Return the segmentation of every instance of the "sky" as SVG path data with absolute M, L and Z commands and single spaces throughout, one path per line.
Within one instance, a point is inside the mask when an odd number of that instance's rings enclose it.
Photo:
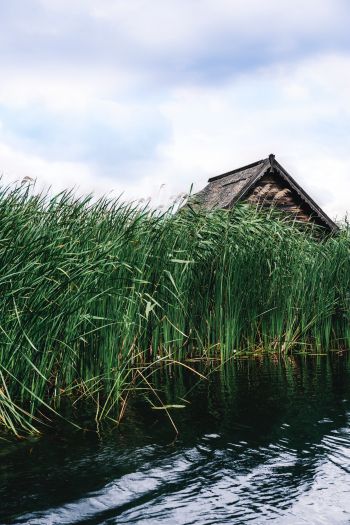
M 0 171 L 4 181 L 21 181 L 27 177 L 34 179 L 38 187 L 51 187 L 53 192 L 73 187 L 81 194 L 91 192 L 134 200 L 151 199 L 154 206 L 165 206 L 184 192 L 201 190 L 208 178 L 266 157 L 271 153 L 324 209 L 333 218 L 341 219 L 350 208 L 350 2 L 344 0 L 150 0 L 0 0 Z

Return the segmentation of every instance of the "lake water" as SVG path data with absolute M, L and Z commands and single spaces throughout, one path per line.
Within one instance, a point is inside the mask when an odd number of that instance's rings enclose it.
M 180 398 L 187 397 L 187 407 L 170 411 L 180 433 L 177 437 L 163 412 L 132 403 L 121 427 L 104 429 L 99 433 L 74 431 L 68 428 L 48 434 L 41 438 L 12 443 L 0 441 L 0 523 L 44 525 L 65 524 L 166 524 L 291 524 L 350 524 L 350 362 L 347 355 L 298 357 L 281 360 L 269 358 L 237 360 L 210 374 L 208 381 L 199 381 L 193 374 L 175 369 L 171 377 L 163 377 L 159 386 L 168 402 L 186 404 Z

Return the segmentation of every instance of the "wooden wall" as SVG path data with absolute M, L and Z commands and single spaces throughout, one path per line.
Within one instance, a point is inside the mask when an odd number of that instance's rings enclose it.
M 282 178 L 278 176 L 270 174 L 266 174 L 257 184 L 249 195 L 245 200 L 250 203 L 253 204 L 265 206 L 275 206 L 285 212 L 291 213 L 297 220 L 308 222 L 313 219 L 311 213 L 307 206 L 300 198 L 297 193 L 290 189 Z

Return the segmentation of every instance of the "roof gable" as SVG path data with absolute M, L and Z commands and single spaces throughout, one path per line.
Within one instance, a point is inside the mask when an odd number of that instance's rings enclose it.
M 205 208 L 209 209 L 222 208 L 230 208 L 237 202 L 245 198 L 252 190 L 256 184 L 267 172 L 275 174 L 282 178 L 288 186 L 298 197 L 323 226 L 332 231 L 338 230 L 337 225 L 330 219 L 316 203 L 275 159 L 272 154 L 267 158 L 209 179 L 208 184 L 203 190 L 194 195 L 196 202 Z

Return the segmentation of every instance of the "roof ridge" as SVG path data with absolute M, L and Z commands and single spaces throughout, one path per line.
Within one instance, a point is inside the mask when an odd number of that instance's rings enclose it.
M 266 157 L 268 158 L 262 159 L 260 160 L 255 162 L 241 167 L 210 178 L 209 177 L 208 182 L 212 182 L 216 180 L 220 179 L 238 172 L 254 167 L 267 161 L 270 158 Z

